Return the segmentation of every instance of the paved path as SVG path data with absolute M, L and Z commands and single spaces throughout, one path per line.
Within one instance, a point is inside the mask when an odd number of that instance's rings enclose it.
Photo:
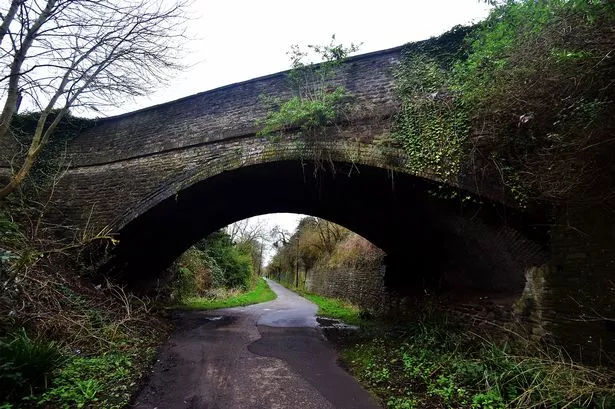
M 177 409 L 181 408 L 202 409 L 309 409 L 313 408 L 364 409 L 380 408 L 365 390 L 337 364 L 335 352 L 322 337 L 315 318 L 317 306 L 274 282 L 267 281 L 279 298 L 270 302 L 248 306 L 204 312 L 182 312 L 176 314 L 177 328 L 162 350 L 149 381 L 139 394 L 133 407 L 137 409 Z

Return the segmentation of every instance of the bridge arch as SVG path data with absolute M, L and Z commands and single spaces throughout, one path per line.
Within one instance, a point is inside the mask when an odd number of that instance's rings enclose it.
M 431 193 L 437 185 L 427 177 L 410 174 L 403 165 L 404 156 L 394 151 L 346 142 L 307 147 L 294 138 L 283 143 L 276 141 L 274 149 L 268 140 L 250 145 L 243 141 L 240 150 L 230 150 L 154 190 L 152 194 L 130 208 L 115 222 L 114 230 L 119 231 L 120 242 L 114 254 L 113 265 L 130 284 L 150 281 L 191 245 L 209 233 L 238 220 L 262 214 L 280 212 L 302 213 L 323 218 L 344 226 L 368 239 L 387 252 L 385 282 L 400 291 L 415 291 L 427 286 L 459 285 L 505 291 L 523 289 L 525 270 L 539 262 L 542 253 L 534 241 L 512 227 L 511 222 L 521 227 L 525 220 L 510 217 L 510 210 L 495 202 L 481 205 L 472 204 L 461 207 L 456 202 L 438 199 Z

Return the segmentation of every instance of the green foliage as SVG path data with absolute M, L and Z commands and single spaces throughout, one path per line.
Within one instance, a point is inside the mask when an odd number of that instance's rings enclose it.
M 540 350 L 533 355 L 525 343 L 515 345 L 504 342 L 489 341 L 486 337 L 478 338 L 460 324 L 441 317 L 434 316 L 425 320 L 387 330 L 385 325 L 379 329 L 371 328 L 374 336 L 343 351 L 344 360 L 349 363 L 354 374 L 391 408 L 406 407 L 468 407 L 480 409 L 575 407 L 582 408 L 606 408 L 615 396 L 613 385 L 615 374 L 605 370 L 601 371 L 564 361 L 558 351 Z
M 0 279 L 4 285 L 4 294 L 0 294 L 0 297 L 12 289 L 7 288 L 11 282 L 15 279 L 16 274 L 24 271 L 24 269 L 33 266 L 38 260 L 41 253 L 30 241 L 19 224 L 14 217 L 14 213 L 20 213 L 15 211 L 15 205 L 3 203 L 3 208 L 0 208 Z
M 212 285 L 215 287 L 238 288 L 245 289 L 250 286 L 253 273 L 252 254 L 244 248 L 237 247 L 231 240 L 229 235 L 223 231 L 219 231 L 213 233 L 203 240 L 195 245 L 195 247 L 206 253 L 210 258 L 210 266 L 212 269 Z
M 206 310 L 242 306 L 260 303 L 270 301 L 277 297 L 267 284 L 263 278 L 257 280 L 256 284 L 253 289 L 226 297 L 198 297 L 186 299 L 182 304 L 175 308 L 194 310 Z
M 153 317 L 145 301 L 139 300 L 119 287 L 107 284 L 108 288 L 97 290 L 102 305 L 97 305 L 91 289 L 83 294 L 78 287 L 46 281 L 44 285 L 45 292 L 35 289 L 31 297 L 42 298 L 41 302 L 46 310 L 41 312 L 38 305 L 31 301 L 30 308 L 36 308 L 35 313 L 46 318 L 35 327 L 40 334 L 51 335 L 63 340 L 62 352 L 56 342 L 44 340 L 43 336 L 32 338 L 23 330 L 0 341 L 0 401 L 4 398 L 20 407 L 89 407 L 120 408 L 125 406 L 135 389 L 137 380 L 142 374 L 144 363 L 152 358 L 152 348 L 147 346 L 157 342 L 157 335 L 165 332 L 165 325 Z M 49 276 L 38 274 L 37 280 L 49 280 Z M 122 300 L 119 307 L 117 299 Z
M 514 200 L 523 207 L 531 200 L 574 200 L 600 202 L 610 198 L 611 187 L 615 182 L 612 156 L 615 145 L 611 137 L 615 128 L 615 119 L 611 112 L 615 103 L 612 80 L 615 75 L 615 65 L 610 57 L 614 45 L 612 33 L 615 16 L 613 3 L 606 1 L 556 0 L 505 1 L 493 9 L 489 17 L 466 36 L 466 46 L 444 58 L 428 47 L 412 47 L 395 75 L 402 104 L 393 135 L 408 153 L 408 167 L 417 173 L 429 173 L 454 186 L 459 177 L 474 176 L 472 183 L 480 189 L 484 177 L 487 184 L 499 179 Z
M 253 259 L 255 255 L 250 246 L 234 244 L 228 234 L 221 230 L 213 233 L 190 248 L 178 259 L 177 268 L 171 287 L 171 295 L 173 300 L 180 302 L 186 301 L 192 298 L 206 296 L 211 289 L 220 288 L 234 289 L 249 289 L 253 285 L 254 277 L 254 264 Z
M 0 339 L 0 401 L 12 399 L 26 394 L 30 394 L 46 386 L 48 377 L 54 369 L 64 361 L 58 344 L 52 341 L 44 341 L 30 338 L 24 329 Z
M 554 200 L 569 199 L 574 195 L 585 200 L 602 196 L 604 187 L 611 184 L 609 165 L 600 158 L 611 154 L 613 146 L 608 142 L 615 125 L 607 110 L 612 109 L 613 95 L 609 85 L 615 73 L 615 66 L 606 57 L 612 50 L 612 42 L 599 40 L 608 37 L 615 19 L 612 2 L 590 2 L 571 0 L 509 2 L 497 8 L 490 16 L 469 38 L 469 56 L 455 65 L 456 89 L 462 93 L 465 103 L 473 112 L 475 129 L 482 125 L 481 140 L 474 143 L 481 155 L 494 163 L 504 182 L 518 201 L 530 198 Z
M 189 297 L 196 295 L 195 284 L 195 276 L 193 272 L 189 269 L 178 265 L 171 288 L 171 295 L 174 300 L 180 301 L 184 300 Z
M 492 389 L 486 392 L 475 394 L 472 399 L 472 409 L 505 409 L 506 407 L 504 401 L 502 397 L 497 390 Z
M 164 322 L 151 312 L 151 304 L 146 300 L 138 298 L 121 287 L 109 282 L 88 285 L 86 280 L 76 278 L 85 274 L 76 259 L 85 246 L 53 235 L 44 215 L 44 204 L 28 201 L 28 186 L 41 187 L 38 179 L 36 186 L 24 185 L 20 194 L 11 195 L 0 206 L 0 341 L 0 402 L 6 407 L 78 407 L 82 406 L 112 408 L 125 406 L 135 389 L 136 381 L 142 374 L 144 362 L 151 358 L 151 345 L 157 343 L 166 330 Z M 66 357 L 76 354 L 96 362 L 97 357 L 89 354 L 111 354 L 124 355 L 137 365 L 129 365 L 120 382 L 119 374 L 107 383 L 104 377 L 114 374 L 109 365 L 100 369 L 100 375 L 91 375 L 87 365 Z M 75 382 L 68 382 L 69 373 Z M 27 333 L 20 328 L 27 325 Z
M 469 118 L 458 96 L 450 92 L 450 74 L 437 61 L 421 55 L 410 55 L 396 74 L 398 91 L 402 102 L 401 109 L 397 117 L 393 137 L 399 141 L 408 155 L 407 166 L 416 174 L 431 174 L 445 182 L 455 184 L 459 175 L 464 145 L 469 135 Z
M 212 285 L 211 269 L 210 266 L 212 262 L 206 253 L 193 247 L 182 254 L 178 261 L 177 269 L 171 289 L 173 299 L 179 301 L 192 297 L 204 294 Z
M 275 135 L 284 131 L 298 130 L 302 135 L 307 136 L 313 135 L 317 131 L 334 124 L 346 109 L 346 105 L 349 99 L 349 95 L 344 87 L 337 87 L 329 91 L 319 93 L 311 98 L 303 98 L 296 95 L 286 102 L 280 105 L 279 110 L 271 112 L 264 123 L 264 127 L 259 132 L 259 136 Z
M 99 407 L 111 409 L 122 408 L 128 403 L 131 395 L 129 387 L 134 385 L 126 384 L 126 380 L 129 379 L 131 368 L 133 364 L 130 356 L 122 353 L 114 353 L 98 356 L 73 358 L 54 378 L 51 386 L 38 400 L 38 405 L 51 404 L 66 408 L 82 408 L 95 403 Z
M 263 126 L 257 135 L 262 136 L 275 136 L 290 132 L 297 132 L 308 141 L 313 142 L 326 136 L 326 128 L 336 123 L 347 115 L 351 106 L 351 95 L 344 87 L 334 84 L 333 77 L 337 68 L 346 58 L 349 54 L 358 50 L 359 46 L 352 44 L 348 47 L 335 43 L 335 36 L 332 36 L 331 43 L 323 46 L 313 45 L 308 45 L 309 49 L 320 57 L 321 64 L 305 63 L 304 60 L 308 53 L 304 52 L 296 45 L 291 47 L 290 52 L 292 67 L 288 77 L 294 96 L 269 112 L 264 120 L 259 123 Z
M 413 409 L 417 408 L 417 399 L 410 397 L 399 397 L 395 396 L 397 397 L 392 397 L 388 399 L 386 403 L 386 407 L 390 409 Z

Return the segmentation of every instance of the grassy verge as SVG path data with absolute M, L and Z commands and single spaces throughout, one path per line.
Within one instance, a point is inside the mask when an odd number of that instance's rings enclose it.
M 258 279 L 258 280 L 255 286 L 252 290 L 232 295 L 228 297 L 224 296 L 221 298 L 189 298 L 182 304 L 176 306 L 173 308 L 193 310 L 205 310 L 227 308 L 255 304 L 270 301 L 276 298 L 275 294 L 269 287 L 264 279 Z
M 359 325 L 363 323 L 361 316 L 361 311 L 359 307 L 349 302 L 339 299 L 330 298 L 314 294 L 301 291 L 298 291 L 301 295 L 315 304 L 318 305 L 319 309 L 317 314 L 324 317 L 332 318 L 341 320 L 347 324 L 355 325 Z

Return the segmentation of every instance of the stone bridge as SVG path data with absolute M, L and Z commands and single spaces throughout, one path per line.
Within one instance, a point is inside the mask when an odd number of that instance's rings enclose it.
M 477 199 L 465 205 L 438 198 L 431 192 L 440 181 L 430 173 L 416 174 L 407 170 L 405 152 L 386 143 L 398 105 L 392 76 L 404 53 L 401 47 L 349 58 L 338 70 L 333 83 L 346 87 L 355 98 L 357 108 L 352 118 L 329 129 L 327 140 L 314 145 L 291 133 L 277 140 L 255 136 L 270 107 L 262 101 L 264 96 L 285 100 L 292 96 L 285 72 L 227 86 L 135 112 L 101 120 L 66 145 L 66 154 L 71 166 L 54 190 L 54 215 L 65 224 L 74 225 L 91 233 L 108 232 L 120 238 L 112 263 L 131 282 L 153 278 L 193 243 L 216 229 L 243 218 L 271 212 L 297 212 L 322 217 L 345 226 L 372 241 L 387 253 L 385 281 L 398 291 L 415 291 L 428 287 L 442 290 L 460 288 L 520 295 L 525 288 L 533 299 L 531 314 L 560 323 L 559 314 L 571 315 L 560 303 L 574 280 L 547 280 L 543 274 L 536 278 L 530 272 L 542 271 L 549 258 L 549 235 L 537 227 L 545 221 L 506 205 L 499 186 L 476 186 L 471 174 L 454 187 Z M 0 141 L 2 152 L 1 175 L 8 176 L 9 161 L 20 149 L 12 141 Z M 565 277 L 577 277 L 578 271 L 572 271 Z

